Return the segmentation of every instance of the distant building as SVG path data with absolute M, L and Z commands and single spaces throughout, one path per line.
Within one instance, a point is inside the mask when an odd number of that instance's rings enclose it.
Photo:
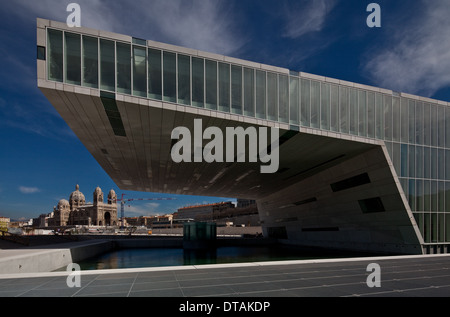
M 185 219 L 190 218 L 194 219 L 198 216 L 211 214 L 212 215 L 217 212 L 235 207 L 232 202 L 222 202 L 218 203 L 210 204 L 191 206 L 185 207 L 178 209 L 178 211 L 175 215 L 176 218 L 181 218 Z
M 93 194 L 93 204 L 86 204 L 85 197 L 83 193 L 79 191 L 79 185 L 76 185 L 76 189 L 70 196 L 69 201 L 62 199 L 54 209 L 53 213 L 53 217 L 48 219 L 48 227 L 57 226 L 82 225 L 89 226 L 114 226 L 118 225 L 117 206 L 117 196 L 114 190 L 111 190 L 108 195 L 108 199 L 106 203 L 104 201 L 104 195 L 100 187 L 96 188 Z
M 252 206 L 256 205 L 256 200 L 242 199 L 237 199 L 237 208 L 243 208 Z

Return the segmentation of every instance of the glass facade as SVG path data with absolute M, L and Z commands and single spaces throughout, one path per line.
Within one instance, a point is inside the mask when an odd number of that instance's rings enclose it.
M 47 75 L 49 80 L 99 89 L 106 92 L 127 94 L 159 100 L 290 124 L 293 129 L 308 127 L 384 141 L 411 209 L 426 243 L 450 243 L 450 107 L 424 98 L 407 98 L 395 93 L 385 93 L 306 78 L 294 72 L 281 73 L 145 46 L 143 41 L 127 43 L 62 31 L 49 28 L 47 34 Z

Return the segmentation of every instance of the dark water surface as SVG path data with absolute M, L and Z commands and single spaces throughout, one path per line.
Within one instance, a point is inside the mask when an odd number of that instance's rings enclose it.
M 329 258 L 349 257 L 349 254 L 330 254 L 314 252 L 308 252 L 287 248 L 259 246 L 254 246 L 234 247 L 220 247 L 212 251 L 190 251 L 174 248 L 122 249 L 110 252 L 78 263 L 82 270 L 91 270 L 114 269 L 154 267 L 193 265 L 235 263 L 274 261 L 297 260 Z

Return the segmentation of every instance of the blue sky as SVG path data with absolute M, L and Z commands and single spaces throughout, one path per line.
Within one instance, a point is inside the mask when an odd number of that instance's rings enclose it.
M 89 202 L 96 186 L 100 186 L 106 194 L 112 187 L 120 195 L 125 193 L 127 198 L 144 198 L 171 197 L 177 200 L 167 202 L 149 201 L 134 203 L 126 209 L 127 216 L 147 215 L 171 213 L 181 206 L 222 201 L 227 198 L 188 197 L 147 193 L 122 192 L 102 169 L 38 89 L 36 82 L 36 18 L 40 17 L 65 22 L 68 16 L 67 5 L 76 1 L 81 7 L 81 25 L 221 54 L 324 76 L 450 101 L 450 0 L 385 0 L 381 1 L 347 0 L 261 0 L 257 1 L 217 0 L 145 0 L 123 1 L 90 0 L 86 1 L 36 0 L 13 0 L 0 3 L 0 55 L 2 59 L 0 72 L 0 215 L 15 219 L 36 217 L 40 214 L 50 212 L 60 199 L 67 199 L 77 183 Z M 368 4 L 374 2 L 381 6 L 382 28 L 369 28 L 366 24 Z

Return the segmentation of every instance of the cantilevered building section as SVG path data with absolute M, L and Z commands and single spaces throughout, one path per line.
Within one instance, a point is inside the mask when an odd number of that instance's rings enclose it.
M 303 73 L 233 58 L 86 28 L 70 28 L 64 23 L 37 19 L 38 71 L 38 86 L 98 162 L 122 190 L 256 199 L 265 236 L 290 244 L 364 251 L 399 253 L 442 253 L 450 251 L 450 108 L 448 103 L 374 87 Z M 279 168 L 276 174 L 260 174 L 260 163 L 174 163 L 171 157 L 173 128 L 182 126 L 194 131 L 194 119 L 203 119 L 203 127 L 276 127 L 280 129 Z

